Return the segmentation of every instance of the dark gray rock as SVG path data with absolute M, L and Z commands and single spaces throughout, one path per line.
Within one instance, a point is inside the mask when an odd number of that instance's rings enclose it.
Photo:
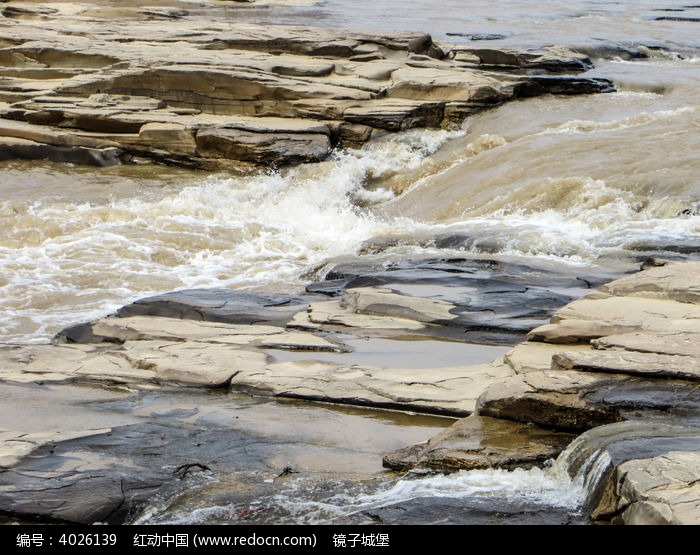
M 304 297 L 221 289 L 192 289 L 172 292 L 139 300 L 120 309 L 116 315 L 123 317 L 143 315 L 242 324 L 265 324 L 283 326 L 298 312 L 306 310 L 313 297 Z
M 412 286 L 430 287 L 430 297 L 452 303 L 456 306 L 451 312 L 458 317 L 444 321 L 442 333 L 470 341 L 482 341 L 493 344 L 512 344 L 522 339 L 529 330 L 546 322 L 557 309 L 606 281 L 606 276 L 593 276 L 579 277 L 575 275 L 559 274 L 524 265 L 481 259 L 425 259 L 421 260 L 408 260 L 385 267 L 358 262 L 340 264 L 327 271 L 325 281 L 313 283 L 307 286 L 307 292 L 336 296 L 349 289 L 380 286 L 410 295 L 414 294 Z
M 548 94 L 565 95 L 589 93 L 603 93 L 616 91 L 611 80 L 600 78 L 585 78 L 543 75 L 533 75 L 515 85 L 515 96 L 522 97 L 530 97 Z
M 317 133 L 261 133 L 251 132 L 235 129 L 203 129 L 196 134 L 197 150 L 200 156 L 211 158 L 226 158 L 261 164 L 277 164 L 282 165 L 298 163 L 320 161 L 330 153 L 331 145 L 328 135 Z
M 679 380 L 650 380 L 618 374 L 590 373 L 585 372 L 553 370 L 549 371 L 535 371 L 510 378 L 487 389 L 478 400 L 476 414 L 513 420 L 567 431 L 580 432 L 599 426 L 627 420 L 667 418 L 673 416 L 688 421 L 700 419 L 700 390 L 694 382 Z
M 5 139 L 0 141 L 0 161 L 17 159 L 34 160 L 48 160 L 56 162 L 77 164 L 102 167 L 122 164 L 124 153 L 121 149 L 109 148 L 99 149 L 80 146 L 58 146 L 17 139 Z

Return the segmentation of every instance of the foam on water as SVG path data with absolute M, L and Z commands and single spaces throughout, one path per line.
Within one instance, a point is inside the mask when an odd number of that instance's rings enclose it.
M 582 489 L 575 485 L 565 473 L 554 473 L 547 469 L 533 468 L 528 470 L 518 469 L 510 471 L 497 469 L 462 471 L 446 475 L 441 474 L 415 478 L 399 480 L 389 487 L 372 493 L 350 496 L 340 494 L 329 499 L 323 504 L 323 508 L 335 507 L 340 516 L 392 505 L 411 500 L 431 497 L 461 499 L 467 501 L 485 497 L 489 499 L 505 499 L 536 504 L 545 507 L 555 507 L 575 510 L 582 501 Z
M 553 133 L 568 133 L 575 132 L 582 133 L 626 129 L 647 125 L 653 122 L 681 117 L 686 117 L 695 114 L 700 113 L 700 107 L 695 107 L 685 106 L 672 110 L 662 110 L 650 113 L 644 112 L 625 118 L 619 120 L 605 121 L 573 120 L 560 125 L 552 129 L 545 130 L 542 134 Z
M 398 259 L 432 253 L 429 238 L 450 232 L 472 237 L 456 250 L 476 256 L 497 255 L 556 260 L 564 264 L 589 265 L 631 258 L 629 253 L 646 244 L 691 245 L 699 237 L 697 167 L 697 39 L 693 24 L 657 20 L 662 7 L 679 8 L 669 0 L 614 4 L 583 1 L 544 3 L 512 1 L 494 11 L 492 2 L 449 0 L 441 11 L 412 0 L 385 0 L 368 4 L 361 14 L 350 0 L 329 0 L 315 7 L 240 10 L 241 17 L 267 21 L 387 30 L 386 12 L 392 13 L 392 27 L 431 32 L 435 38 L 472 44 L 475 33 L 503 36 L 493 46 L 538 47 L 552 43 L 588 46 L 592 52 L 615 52 L 617 46 L 645 52 L 648 60 L 599 60 L 595 75 L 613 78 L 620 93 L 562 99 L 550 97 L 510 103 L 472 118 L 461 131 L 412 131 L 372 143 L 361 150 L 335 153 L 329 161 L 280 172 L 247 177 L 213 176 L 160 191 L 151 183 L 144 193 L 140 176 L 123 186 L 134 192 L 106 202 L 97 187 L 64 199 L 51 171 L 34 183 L 32 177 L 2 168 L 6 183 L 21 182 L 0 201 L 0 340 L 21 342 L 44 341 L 63 326 L 100 316 L 135 298 L 184 287 L 225 287 L 288 290 L 301 288 L 308 271 L 335 257 L 354 256 L 364 241 L 384 235 L 415 236 L 392 250 Z M 445 143 L 457 145 L 447 156 L 435 151 Z
M 140 515 L 135 523 L 197 524 L 226 523 L 241 521 L 240 515 L 259 512 L 261 521 L 279 524 L 326 524 L 361 513 L 422 499 L 437 498 L 457 500 L 470 507 L 492 507 L 504 503 L 516 506 L 535 507 L 539 510 L 564 509 L 576 515 L 584 499 L 583 484 L 571 480 L 566 472 L 561 472 L 557 466 L 548 469 L 482 470 L 462 471 L 446 475 L 413 476 L 398 480 L 371 482 L 363 486 L 333 481 L 319 482 L 313 479 L 296 478 L 274 487 L 276 492 L 268 499 L 262 499 L 257 502 L 244 501 L 210 506 L 178 508 L 178 503 L 171 500 L 153 504 Z
M 11 231 L 0 238 L 0 336 L 5 341 L 41 341 L 64 325 L 100 316 L 133 299 L 168 290 L 193 287 L 296 288 L 304 285 L 300 278 L 304 271 L 330 257 L 352 252 L 368 237 L 390 231 L 392 225 L 357 207 L 358 196 L 367 203 L 384 201 L 391 193 L 383 190 L 361 192 L 367 179 L 404 168 L 414 167 L 446 141 L 462 132 L 437 131 L 406 133 L 355 151 L 337 152 L 329 161 L 282 172 L 267 172 L 248 177 L 209 176 L 199 183 L 153 199 L 140 197 L 100 202 L 1 201 L 0 212 Z

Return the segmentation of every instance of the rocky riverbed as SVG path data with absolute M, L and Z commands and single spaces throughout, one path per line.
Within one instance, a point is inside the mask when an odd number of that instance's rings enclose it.
M 49 344 L 0 343 L 0 511 L 7 522 L 384 523 L 699 523 L 700 392 L 699 385 L 700 262 L 647 259 L 641 271 L 618 280 L 620 268 L 548 264 L 545 258 L 503 255 L 492 226 L 476 233 L 449 226 L 419 234 L 374 235 L 359 247 L 359 256 L 330 259 L 309 269 L 306 290 L 292 293 L 206 288 L 184 289 L 136 300 L 109 316 L 62 329 Z M 422 33 L 376 33 L 230 21 L 245 2 L 154 2 L 145 7 L 135 2 L 10 2 L 0 3 L 0 160 L 47 160 L 97 166 L 167 166 L 245 173 L 327 159 L 343 148 L 361 146 L 409 129 L 457 129 L 466 117 L 509 102 L 540 95 L 584 95 L 615 90 L 611 80 L 585 72 L 593 66 L 586 54 L 560 46 L 525 49 L 475 43 L 449 44 Z M 426 203 L 441 211 L 470 211 L 461 189 L 463 166 L 445 153 L 403 175 L 381 170 L 369 178 L 397 195 L 429 174 L 431 164 L 448 169 Z M 690 106 L 599 123 L 577 120 L 558 127 L 545 102 L 538 109 L 554 123 L 510 140 L 528 148 L 533 137 L 559 145 L 563 132 L 634 128 L 695 113 Z M 592 204 L 591 217 L 599 218 L 597 201 L 623 193 L 566 168 L 525 197 L 525 204 L 552 203 L 561 189 Z M 678 236 L 650 236 L 628 248 L 640 261 L 656 253 L 683 259 L 697 255 L 697 239 L 679 224 Z M 463 477 L 477 492 L 519 479 L 542 499 L 464 496 L 445 499 Z M 690 220 L 697 212 L 690 187 L 670 203 L 671 222 Z M 504 137 L 485 134 L 465 148 L 471 156 L 509 143 Z M 105 222 L 140 209 L 122 205 L 87 216 Z M 392 209 L 403 214 L 416 210 L 415 193 L 398 198 Z M 425 474 L 440 494 L 415 498 L 403 493 L 421 489 Z M 643 214 L 648 202 L 644 191 L 623 215 Z M 18 205 L 3 205 L 2 216 L 34 212 Z M 558 149 L 548 147 L 548 167 L 558 168 Z M 178 258 L 164 249 L 147 255 L 158 261 Z M 170 236 L 182 232 L 169 220 L 158 232 Z M 268 233 L 256 220 L 243 234 Z M 202 214 L 178 215 L 191 228 Z M 402 246 L 429 245 L 404 256 Z M 640 180 L 661 173 L 639 168 Z M 661 130 L 659 141 L 683 134 Z M 60 238 L 61 221 L 46 232 Z M 567 205 L 567 226 L 578 205 Z M 634 57 L 630 48 L 613 51 Z
M 527 338 L 495 361 L 439 367 L 400 367 L 400 361 L 416 343 L 441 341 L 447 350 L 464 342 L 454 334 L 471 332 L 465 308 L 434 296 L 406 295 L 387 284 L 346 288 L 325 299 L 316 293 L 295 298 L 217 290 L 191 290 L 145 299 L 123 308 L 117 315 L 61 332 L 52 345 L 4 345 L 0 350 L 0 376 L 6 396 L 33 399 L 84 397 L 89 407 L 70 411 L 100 413 L 100 418 L 69 417 L 63 425 L 29 431 L 24 417 L 13 417 L 17 428 L 4 430 L 0 495 L 4 512 L 14 517 L 85 522 L 121 522 L 155 495 L 166 496 L 179 488 L 173 475 L 205 472 L 220 480 L 228 467 L 238 465 L 246 442 L 236 435 L 221 439 L 222 416 L 251 401 L 212 402 L 210 409 L 196 401 L 204 390 L 245 393 L 256 399 L 289 399 L 464 417 L 431 438 L 388 453 L 399 437 L 374 437 L 385 452 L 383 466 L 401 472 L 414 469 L 447 472 L 463 469 L 524 468 L 548 464 L 580 433 L 570 469 L 572 475 L 600 460 L 586 503 L 594 520 L 634 523 L 698 523 L 697 458 L 700 454 L 700 398 L 697 344 L 700 316 L 700 263 L 656 263 L 653 267 L 607 284 L 556 311 L 550 322 L 529 332 Z M 392 342 L 396 366 L 373 366 L 353 359 L 367 342 Z M 167 391 L 179 400 L 187 389 L 193 392 L 186 403 L 166 403 L 166 409 L 145 409 L 146 397 L 124 397 L 123 391 Z M 52 407 L 45 405 L 34 408 L 34 419 L 51 421 Z M 279 462 L 281 475 L 298 471 Z M 147 421 L 138 418 L 139 411 L 151 414 Z M 323 449 L 333 450 L 336 438 Z
M 317 161 L 326 158 L 334 147 L 360 145 L 385 133 L 419 127 L 448 127 L 460 124 L 469 114 L 514 98 L 552 93 L 580 94 L 613 90 L 610 80 L 575 75 L 593 66 L 588 56 L 557 47 L 534 51 L 436 44 L 428 34 L 410 33 L 381 36 L 316 28 L 225 22 L 226 1 L 206 7 L 216 20 L 201 16 L 201 9 L 132 6 L 103 8 L 100 3 L 24 3 L 5 7 L 0 22 L 0 159 L 47 159 L 83 164 L 106 165 L 150 161 L 179 166 L 212 169 Z

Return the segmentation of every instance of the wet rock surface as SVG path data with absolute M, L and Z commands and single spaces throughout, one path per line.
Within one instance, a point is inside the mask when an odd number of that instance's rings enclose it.
M 337 274 L 340 290 L 320 292 L 323 282 L 298 297 L 204 289 L 177 292 L 139 301 L 106 318 L 61 332 L 52 345 L 3 345 L 0 349 L 1 387 L 26 395 L 38 388 L 67 388 L 91 384 L 135 392 L 137 401 L 107 402 L 103 399 L 84 410 L 101 410 L 103 418 L 57 430 L 28 429 L 5 416 L 0 495 L 6 516 L 61 522 L 120 522 L 135 518 L 146 499 L 163 498 L 162 519 L 212 496 L 215 489 L 198 482 L 201 496 L 183 496 L 182 480 L 215 480 L 252 454 L 246 431 L 230 431 L 226 396 L 244 393 L 265 398 L 308 400 L 466 417 L 424 443 L 394 441 L 393 451 L 384 443 L 372 447 L 376 463 L 402 472 L 415 469 L 445 471 L 540 466 L 557 457 L 577 433 L 603 434 L 609 461 L 589 502 L 594 519 L 630 522 L 694 522 L 697 491 L 684 467 L 697 454 L 700 405 L 696 371 L 694 280 L 698 263 L 676 263 L 651 268 L 613 283 L 555 311 L 550 323 L 535 329 L 503 358 L 440 366 L 436 357 L 413 361 L 408 347 L 456 353 L 477 349 L 455 339 L 454 330 L 464 328 L 470 306 L 481 307 L 492 292 L 501 293 L 502 320 L 519 316 L 515 302 L 531 288 L 546 296 L 547 287 L 522 285 L 513 268 L 461 261 L 428 261 L 389 271 Z M 430 500 L 414 500 L 351 515 L 323 517 L 341 522 L 395 521 L 400 510 L 419 519 Z M 248 519 L 253 497 L 262 485 L 227 485 L 228 497 Z M 503 509 L 507 521 L 537 522 L 540 517 L 571 520 L 570 511 L 543 516 L 533 507 Z M 476 502 L 457 515 L 435 517 L 435 522 L 479 522 L 492 516 Z M 190 388 L 189 396 L 215 395 L 211 410 L 180 400 L 178 390 Z M 156 395 L 168 390 L 174 404 L 151 410 L 144 407 L 143 395 Z M 561 276 L 555 296 L 582 286 L 579 279 Z M 263 468 L 301 466 L 275 460 Z M 394 359 L 377 357 L 388 348 L 394 349 Z M 572 458 L 571 474 L 584 464 Z M 228 429 L 225 449 L 217 438 Z M 43 485 L 48 477 L 56 482 L 48 491 Z M 684 285 L 675 276 L 674 267 L 683 275 Z M 496 267 L 502 278 L 491 281 Z M 100 490 L 99 502 L 90 494 Z
M 418 468 L 445 471 L 467 470 L 489 468 L 526 468 L 542 464 L 558 455 L 575 436 L 569 434 L 557 432 L 528 424 L 517 423 L 501 419 L 473 415 L 459 420 L 424 444 L 410 447 L 385 456 L 383 460 L 384 467 L 401 471 Z
M 569 473 L 586 475 L 591 485 L 586 504 L 594 521 L 624 524 L 697 524 L 700 495 L 697 486 L 697 462 L 700 445 L 698 422 L 684 425 L 635 420 L 595 428 L 579 436 L 567 450 Z
M 114 316 L 63 330 L 52 345 L 0 345 L 0 395 L 3 399 L 0 462 L 0 511 L 9 517 L 54 522 L 171 522 L 207 508 L 207 522 L 297 522 L 307 517 L 268 501 L 305 483 L 312 492 L 333 478 L 328 466 L 352 476 L 351 485 L 381 477 L 380 459 L 393 469 L 443 471 L 544 465 L 581 432 L 579 454 L 568 454 L 572 476 L 582 469 L 598 481 L 586 507 L 596 521 L 635 523 L 698 523 L 697 459 L 700 416 L 697 360 L 699 265 L 655 262 L 645 271 L 611 283 L 579 300 L 574 300 L 603 284 L 605 276 L 560 275 L 527 267 L 484 260 L 431 259 L 372 265 L 371 259 L 393 240 L 367 242 L 361 263 L 331 264 L 316 273 L 305 294 L 281 295 L 213 290 L 178 291 L 135 302 Z M 548 94 L 587 94 L 612 90 L 611 82 L 582 75 L 592 64 L 587 55 L 556 47 L 535 51 L 439 44 L 423 33 L 373 34 L 232 22 L 212 3 L 180 2 L 149 7 L 88 2 L 3 4 L 0 21 L 0 159 L 27 158 L 102 166 L 151 162 L 194 168 L 243 169 L 318 161 L 337 148 L 357 146 L 385 134 L 419 127 L 452 128 L 473 112 L 521 97 Z M 322 517 L 331 522 L 443 523 L 572 522 L 570 510 L 542 512 L 537 504 L 437 499 L 433 497 L 382 505 L 350 515 L 341 512 Z M 444 430 L 446 421 L 398 425 L 383 409 L 465 417 Z M 472 342 L 510 346 L 528 340 L 494 361 L 460 350 Z M 650 253 L 688 254 L 694 246 L 650 241 L 637 246 L 640 258 Z M 449 233 L 428 241 L 439 248 L 468 248 L 478 238 Z M 363 407 L 362 415 L 314 404 L 294 405 L 292 399 Z M 415 355 L 416 343 L 427 353 L 460 353 L 426 362 Z M 645 54 L 620 46 L 619 55 L 631 59 Z M 325 492 L 329 498 L 343 490 L 344 484 Z M 488 238 L 479 237 L 484 252 L 489 252 Z M 411 422 L 429 417 L 411 414 Z
M 504 419 L 561 431 L 585 433 L 576 440 L 579 457 L 568 455 L 571 474 L 576 476 L 584 462 L 600 468 L 588 469 L 593 484 L 600 484 L 587 499 L 594 519 L 630 523 L 697 523 L 698 494 L 693 465 L 700 447 L 700 400 L 695 367 L 697 363 L 694 328 L 697 315 L 694 274 L 700 267 L 697 263 L 674 263 L 653 268 L 613 282 L 556 312 L 551 323 L 534 330 L 528 335 L 529 341 L 515 347 L 503 360 L 517 373 L 488 387 L 477 401 L 476 416 Z M 456 466 L 485 454 L 474 436 L 475 416 L 460 421 L 425 444 L 416 445 L 386 456 L 385 463 L 398 469 Z M 527 452 L 522 446 L 505 450 L 515 457 Z M 509 464 L 508 456 L 491 461 L 497 466 Z
M 581 276 L 560 274 L 534 267 L 485 259 L 453 259 L 436 259 L 408 260 L 379 267 L 359 264 L 339 264 L 326 269 L 325 280 L 307 285 L 308 292 L 342 297 L 341 305 L 352 308 L 353 312 L 388 317 L 406 317 L 428 324 L 437 324 L 439 328 L 430 330 L 451 338 L 482 343 L 512 344 L 522 339 L 525 333 L 546 320 L 557 309 L 605 281 L 603 276 Z M 370 252 L 383 249 L 383 242 L 365 246 Z
M 157 392 L 135 393 L 61 385 L 32 387 L 2 384 L 0 395 L 12 397 L 3 414 L 3 424 L 13 423 L 18 439 L 11 438 L 3 431 L 3 466 L 0 476 L 0 514 L 22 521 L 61 523 L 124 523 L 138 520 L 144 507 L 157 514 L 159 507 L 172 507 L 186 502 L 179 496 L 191 494 L 211 507 L 221 503 L 232 505 L 226 521 L 273 523 L 281 518 L 275 496 L 282 496 L 292 477 L 317 489 L 328 482 L 328 473 L 343 473 L 349 484 L 373 478 L 380 469 L 381 451 L 389 442 L 398 448 L 401 441 L 441 428 L 441 419 L 425 418 L 397 427 L 401 415 L 376 412 L 369 416 L 360 412 L 278 403 L 225 393 L 171 392 L 164 396 Z M 109 427 L 70 433 L 65 430 L 38 432 L 33 430 L 74 425 L 81 421 L 98 422 Z M 10 461 L 6 454 L 9 444 L 32 441 L 33 448 Z M 33 407 L 30 416 L 11 411 L 16 406 Z M 47 404 L 48 399 L 62 399 L 61 406 Z M 388 430 L 394 429 L 395 438 L 387 438 Z M 324 493 L 333 496 L 332 486 Z
M 545 94 L 585 94 L 612 90 L 612 84 L 606 79 L 572 76 L 592 67 L 589 57 L 557 46 L 536 51 L 488 48 L 469 48 L 435 43 L 430 36 L 419 32 L 383 35 L 280 25 L 259 25 L 230 21 L 236 3 L 168 3 L 147 7 L 129 5 L 104 7 L 88 1 L 66 4 L 6 6 L 0 19 L 0 159 L 39 158 L 98 166 L 144 161 L 199 168 L 245 168 L 258 165 L 286 165 L 323 159 L 336 147 L 357 146 L 382 133 L 420 127 L 448 127 L 460 123 L 468 114 L 518 97 Z M 532 70 L 553 75 L 531 75 Z

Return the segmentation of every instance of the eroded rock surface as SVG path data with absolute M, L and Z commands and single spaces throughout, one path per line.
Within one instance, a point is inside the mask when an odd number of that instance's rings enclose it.
M 557 456 L 575 436 L 569 434 L 556 432 L 535 426 L 499 419 L 473 415 L 459 420 L 447 429 L 424 444 L 419 444 L 386 455 L 383 460 L 384 466 L 394 470 L 407 470 L 417 468 L 424 468 L 441 471 L 449 471 L 491 468 L 502 468 L 511 469 L 521 467 L 526 468 L 536 465 L 541 465 L 546 461 Z
M 503 359 L 515 374 L 489 386 L 477 400 L 476 415 L 461 420 L 426 443 L 412 446 L 385 456 L 385 465 L 397 469 L 427 468 L 453 470 L 481 464 L 508 468 L 514 460 L 526 465 L 529 453 L 556 455 L 566 444 L 551 442 L 545 450 L 536 440 L 526 446 L 511 444 L 500 450 L 498 435 L 491 438 L 482 423 L 510 421 L 516 426 L 526 426 L 519 434 L 536 434 L 563 432 L 583 433 L 560 457 L 573 475 L 586 480 L 588 509 L 595 520 L 642 524 L 698 523 L 697 457 L 700 452 L 700 392 L 697 386 L 697 341 L 698 303 L 693 291 L 698 288 L 699 262 L 656 266 L 605 285 L 601 289 L 556 311 L 551 322 L 528 333 L 528 340 L 512 349 Z
M 380 134 L 417 127 L 443 127 L 457 124 L 470 113 L 517 97 L 551 93 L 582 94 L 612 90 L 609 80 L 567 75 L 591 68 L 588 57 L 557 46 L 537 51 L 474 49 L 436 44 L 429 35 L 416 32 L 385 35 L 283 25 L 257 25 L 231 20 L 231 2 L 188 3 L 162 2 L 155 6 L 104 6 L 87 0 L 74 3 L 28 4 L 5 6 L 0 23 L 0 158 L 43 158 L 83 164 L 106 165 L 143 160 L 197 168 L 244 168 L 248 165 L 280 165 L 323 160 L 337 146 L 357 146 Z M 532 70 L 552 75 L 529 75 Z
M 700 399 L 696 385 L 698 364 L 694 340 L 696 327 L 700 319 L 700 306 L 692 293 L 697 287 L 699 263 L 691 262 L 654 267 L 605 285 L 601 290 L 569 304 L 556 312 L 551 323 L 529 332 L 529 341 L 517 347 L 504 358 L 520 374 L 486 391 L 478 403 L 479 414 L 501 417 L 582 431 L 594 426 L 643 415 L 661 417 L 674 414 L 683 418 L 696 418 L 700 412 Z

